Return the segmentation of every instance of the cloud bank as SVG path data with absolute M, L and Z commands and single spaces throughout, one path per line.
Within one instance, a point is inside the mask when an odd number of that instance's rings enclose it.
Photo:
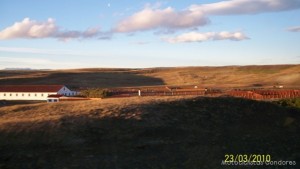
M 146 8 L 121 21 L 117 25 L 114 29 L 115 32 L 130 32 L 141 31 L 160 28 L 172 29 L 187 28 L 197 26 L 201 26 L 206 25 L 209 21 L 203 14 L 201 11 L 192 11 L 188 10 L 180 11 L 176 11 L 170 7 L 163 9 L 153 9 L 150 7 L 146 7 Z
M 46 21 L 41 22 L 33 20 L 29 18 L 25 18 L 21 21 L 17 22 L 1 31 L 0 32 L 0 40 L 22 38 L 29 39 L 52 38 L 65 41 L 72 39 L 85 39 L 89 38 L 104 39 L 110 39 L 114 33 L 132 33 L 140 31 L 155 30 L 160 33 L 174 32 L 180 29 L 191 29 L 206 25 L 210 23 L 209 16 L 218 15 L 244 15 L 284 11 L 298 9 L 300 8 L 300 0 L 226 0 L 208 4 L 198 4 L 192 5 L 185 9 L 181 10 L 176 10 L 172 7 L 160 8 L 160 5 L 152 6 L 148 5 L 143 9 L 120 21 L 107 32 L 103 32 L 98 28 L 90 28 L 84 31 L 68 30 L 63 29 L 57 26 L 54 19 L 50 18 Z M 289 31 L 298 32 L 300 28 L 296 27 L 294 28 L 290 28 Z
M 142 31 L 160 28 L 168 30 L 169 29 L 173 29 L 192 28 L 196 27 L 203 26 L 209 23 L 208 16 L 215 15 L 236 15 L 255 14 L 273 12 L 277 12 L 291 10 L 300 8 L 300 0 L 229 0 L 215 3 L 196 5 L 192 5 L 185 10 L 177 11 L 170 7 L 163 9 L 153 9 L 148 6 L 141 10 L 126 18 L 122 20 L 115 26 L 114 31 L 117 32 L 131 32 Z
M 188 8 L 192 11 L 201 11 L 207 15 L 234 15 L 251 14 L 255 14 L 271 12 L 275 12 L 291 10 L 300 8 L 300 1 L 298 0 L 231 0 L 227 1 L 223 1 L 215 3 L 199 5 L 193 5 Z
M 56 24 L 54 19 L 50 18 L 46 21 L 42 22 L 36 21 L 29 18 L 24 18 L 21 22 L 17 22 L 12 25 L 13 26 L 8 27 L 0 32 L 0 39 L 4 40 L 7 39 L 25 38 L 28 39 L 49 38 L 55 38 L 61 40 L 77 39 L 81 39 L 97 37 L 104 35 L 100 32 L 99 28 L 90 28 L 84 31 L 79 31 L 61 30 Z
M 163 40 L 170 43 L 177 43 L 196 42 L 201 42 L 211 40 L 228 40 L 239 41 L 249 39 L 244 33 L 240 32 L 228 32 L 225 31 L 221 32 L 208 32 L 204 33 L 196 32 L 190 32 L 182 34 L 172 38 L 164 38 Z

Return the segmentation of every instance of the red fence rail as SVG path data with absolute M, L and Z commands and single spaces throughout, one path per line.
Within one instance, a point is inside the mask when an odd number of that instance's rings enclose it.
M 279 89 L 267 90 L 263 89 L 253 90 L 238 90 L 224 91 L 217 89 L 184 89 L 180 88 L 172 89 L 159 87 L 157 88 L 151 87 L 153 88 L 145 88 L 141 89 L 137 88 L 121 89 L 110 90 L 111 97 L 121 97 L 144 96 L 185 96 L 189 95 L 202 96 L 210 96 L 215 97 L 225 95 L 235 97 L 239 97 L 248 99 L 261 100 L 277 99 L 292 98 L 300 97 L 300 90 L 285 90 Z
M 227 94 L 234 97 L 240 97 L 250 99 L 260 100 L 275 99 L 276 99 L 295 98 L 300 97 L 300 90 L 253 90 L 249 91 L 229 91 Z

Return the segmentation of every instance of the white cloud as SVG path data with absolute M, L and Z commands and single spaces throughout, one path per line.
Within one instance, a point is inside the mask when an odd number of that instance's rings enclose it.
M 84 31 L 72 30 L 65 30 L 57 26 L 54 19 L 50 18 L 46 21 L 41 22 L 25 18 L 21 21 L 14 24 L 0 31 L 0 39 L 8 39 L 25 38 L 29 39 L 44 38 L 53 38 L 65 41 L 72 39 L 83 39 L 87 38 L 110 39 L 115 32 L 124 33 L 133 33 L 138 31 L 155 30 L 159 33 L 168 33 L 178 29 L 195 28 L 207 25 L 210 21 L 208 17 L 214 15 L 232 15 L 255 14 L 271 12 L 276 12 L 296 9 L 300 9 L 300 0 L 224 0 L 219 2 L 206 4 L 195 4 L 183 10 L 176 10 L 172 7 L 162 8 L 160 2 L 153 5 L 147 4 L 143 9 L 120 21 L 113 27 L 111 31 L 105 32 L 101 32 L 99 28 L 90 28 Z M 288 29 L 291 31 L 297 31 L 297 27 L 293 29 Z
M 287 29 L 288 31 L 293 32 L 300 32 L 300 26 L 294 26 L 296 27 L 291 27 Z
M 55 21 L 51 18 L 50 18 L 45 22 L 38 22 L 34 20 L 30 20 L 30 18 L 24 18 L 23 21 L 19 22 L 17 22 L 13 25 L 5 29 L 0 32 L 0 39 L 5 39 L 24 38 L 43 38 L 51 36 L 54 36 L 58 29 L 56 25 L 55 26 Z
M 24 18 L 21 22 L 17 22 L 11 26 L 1 31 L 0 32 L 0 39 L 7 39 L 26 38 L 30 39 L 45 38 L 55 38 L 61 40 L 78 39 L 91 38 L 99 36 L 101 37 L 102 33 L 103 32 L 100 32 L 99 28 L 90 28 L 85 31 L 79 31 L 61 30 L 56 24 L 54 19 L 50 18 L 47 21 L 43 22 L 36 21 L 29 18 Z
M 204 14 L 209 15 L 229 15 L 250 14 L 256 14 L 260 13 L 273 12 L 291 10 L 300 8 L 300 1 L 298 0 L 229 0 L 227 1 L 223 1 L 209 4 L 197 5 L 192 5 L 189 9 L 193 11 L 202 11 Z
M 225 32 L 208 32 L 204 33 L 196 32 L 190 32 L 179 35 L 175 37 L 167 38 L 163 38 L 164 41 L 166 41 L 170 43 L 176 43 L 195 42 L 201 42 L 211 40 L 228 40 L 239 41 L 249 39 L 244 33 L 240 32 L 229 32 L 223 31 Z
M 176 11 L 170 7 L 163 9 L 155 9 L 147 6 L 147 7 L 118 23 L 114 30 L 116 32 L 131 32 L 147 30 L 161 28 L 172 29 L 185 28 L 197 26 L 201 26 L 206 25 L 209 21 L 203 14 L 201 11 L 192 11 L 188 10 L 180 11 Z
M 114 31 L 117 32 L 131 32 L 142 31 L 160 28 L 167 29 L 165 30 L 172 29 L 192 28 L 196 27 L 203 26 L 209 23 L 207 16 L 214 15 L 230 15 L 253 14 L 283 11 L 296 9 L 300 8 L 300 0 L 228 0 L 219 2 L 207 4 L 198 4 L 192 5 L 185 10 L 177 11 L 170 7 L 163 9 L 159 9 L 160 6 L 152 7 L 148 5 L 142 10 L 137 12 L 130 16 L 122 20 L 115 26 Z

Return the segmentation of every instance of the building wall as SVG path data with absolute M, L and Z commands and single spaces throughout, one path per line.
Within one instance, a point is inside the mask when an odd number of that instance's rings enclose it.
M 0 100 L 47 100 L 47 97 L 50 95 L 54 95 L 58 94 L 68 96 L 74 96 L 78 94 L 76 91 L 72 91 L 66 87 L 64 85 L 59 91 L 55 92 L 0 92 Z
M 47 100 L 48 95 L 58 94 L 54 92 L 49 93 L 45 92 L 43 93 L 35 92 L 37 93 L 26 92 L 22 92 L 18 93 L 14 92 L 0 92 L 0 100 Z

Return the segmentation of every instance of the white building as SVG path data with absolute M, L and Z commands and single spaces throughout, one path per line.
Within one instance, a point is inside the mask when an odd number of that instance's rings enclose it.
M 51 95 L 56 95 L 73 96 L 77 94 L 77 92 L 76 91 L 72 91 L 65 86 L 63 85 L 0 85 L 0 100 L 44 100 L 46 101 L 48 96 Z

